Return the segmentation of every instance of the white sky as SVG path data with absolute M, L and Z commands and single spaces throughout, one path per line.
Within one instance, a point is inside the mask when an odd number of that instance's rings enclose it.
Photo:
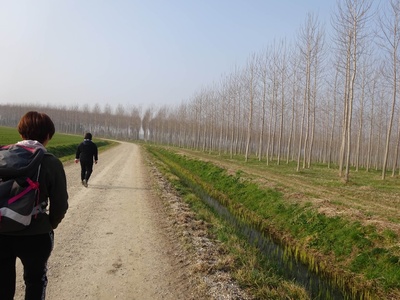
M 145 107 L 152 105 L 158 107 L 164 105 L 170 106 L 189 100 L 202 87 L 210 85 L 224 74 L 230 74 L 235 66 L 242 67 L 250 54 L 260 51 L 277 40 L 285 38 L 290 42 L 305 21 L 307 13 L 315 13 L 329 28 L 331 13 L 336 4 L 335 0 L 129 0 L 0 0 L 0 103 L 46 104 L 71 106 L 97 103 L 101 105 L 108 104 L 114 107 L 119 104 Z

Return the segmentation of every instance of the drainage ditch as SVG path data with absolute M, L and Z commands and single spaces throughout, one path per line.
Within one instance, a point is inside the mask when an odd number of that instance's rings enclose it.
M 310 270 L 308 266 L 300 261 L 287 250 L 285 246 L 280 245 L 264 234 L 241 221 L 229 212 L 227 208 L 211 197 L 199 187 L 181 178 L 199 197 L 221 217 L 237 230 L 238 233 L 246 238 L 249 243 L 257 247 L 259 251 L 278 267 L 283 277 L 296 283 L 304 287 L 309 294 L 311 299 L 320 300 L 361 300 L 365 298 L 361 295 L 350 291 L 343 291 L 327 278 Z

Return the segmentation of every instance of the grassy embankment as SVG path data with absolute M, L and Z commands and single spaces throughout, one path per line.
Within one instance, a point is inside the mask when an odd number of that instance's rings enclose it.
M 83 136 L 61 134 L 56 132 L 55 134 L 46 147 L 48 151 L 53 154 L 57 157 L 63 162 L 74 158 L 75 156 L 76 149 L 80 142 L 82 142 Z M 21 138 L 16 128 L 4 127 L 0 127 L 0 145 L 6 145 L 18 142 Z M 114 144 L 114 142 L 107 141 L 98 139 L 93 139 L 99 148 L 99 151 L 103 151 Z
M 247 163 L 243 163 L 243 157 L 231 158 L 180 149 L 153 147 L 146 148 L 158 159 L 165 173 L 192 206 L 199 210 L 199 214 L 209 222 L 213 223 L 214 236 L 223 241 L 232 258 L 228 266 L 240 284 L 259 298 L 278 299 L 304 299 L 299 288 L 294 287 L 289 280 L 281 280 L 278 270 L 261 255 L 237 237 L 219 221 L 198 207 L 204 207 L 188 187 L 188 183 L 199 186 L 211 196 L 227 207 L 238 218 L 263 232 L 285 247 L 288 254 L 307 264 L 309 269 L 328 278 L 333 284 L 346 291 L 349 299 L 397 299 L 400 295 L 400 247 L 398 243 L 400 218 L 398 178 L 390 178 L 382 182 L 379 172 L 353 171 L 349 185 L 341 182 L 336 171 L 325 166 L 316 166 L 298 173 L 294 165 L 290 164 L 279 165 L 252 160 Z

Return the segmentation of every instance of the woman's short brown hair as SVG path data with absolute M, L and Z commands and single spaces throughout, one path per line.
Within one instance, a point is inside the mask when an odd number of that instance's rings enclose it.
M 51 139 L 55 132 L 55 127 L 53 122 L 47 114 L 34 111 L 29 111 L 21 118 L 18 124 L 17 128 L 19 133 L 24 140 L 36 140 L 41 143 L 45 142 L 47 138 Z

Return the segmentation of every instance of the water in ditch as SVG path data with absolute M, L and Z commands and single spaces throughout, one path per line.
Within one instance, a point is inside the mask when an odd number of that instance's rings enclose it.
M 222 205 L 216 200 L 212 198 L 199 188 L 192 186 L 198 196 L 218 213 L 222 217 L 237 229 L 239 233 L 246 237 L 250 243 L 256 246 L 268 259 L 276 264 L 285 278 L 292 280 L 306 289 L 312 299 L 321 300 L 361 299 L 362 297 L 348 293 L 344 293 L 338 288 L 333 286 L 328 280 L 309 270 L 307 266 L 291 255 L 285 255 L 284 247 L 274 242 L 271 238 L 267 237 L 257 230 L 245 224 L 232 215 L 227 208 Z

